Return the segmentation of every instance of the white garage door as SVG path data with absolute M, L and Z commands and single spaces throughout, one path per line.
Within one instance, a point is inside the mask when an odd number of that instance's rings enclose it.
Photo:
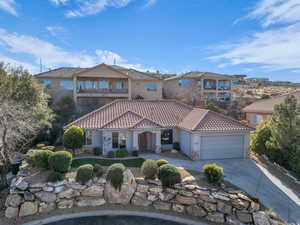
M 191 140 L 190 133 L 189 133 L 185 131 L 181 131 L 180 134 L 180 144 L 181 150 L 185 155 L 190 156 L 191 156 L 191 152 L 190 148 Z
M 240 158 L 244 157 L 244 153 L 243 142 L 244 136 L 242 135 L 238 135 L 240 136 L 210 136 L 202 137 L 201 140 L 201 148 L 200 155 L 201 159 L 216 159 L 235 158 Z

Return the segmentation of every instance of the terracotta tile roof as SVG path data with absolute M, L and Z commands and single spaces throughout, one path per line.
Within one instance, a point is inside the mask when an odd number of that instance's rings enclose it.
M 272 114 L 274 109 L 274 107 L 276 104 L 280 104 L 284 102 L 284 99 L 289 95 L 281 95 L 283 96 L 278 96 L 267 99 L 259 100 L 249 105 L 242 109 L 243 112 L 256 113 L 261 113 Z M 290 94 L 293 95 L 297 98 L 299 104 L 300 102 L 300 91 L 295 92 Z
M 174 76 L 170 78 L 165 79 L 166 81 L 168 80 L 185 79 L 202 78 L 207 78 L 211 77 L 216 79 L 233 80 L 234 80 L 234 77 L 229 75 L 220 74 L 209 72 L 190 72 L 183 74 L 175 76 Z
M 71 79 L 73 75 L 74 74 L 82 71 L 86 69 L 84 68 L 78 68 L 66 67 L 63 67 L 55 69 L 49 71 L 43 72 L 35 75 L 35 77 L 40 78 L 66 78 Z
M 128 128 L 126 129 L 135 128 L 156 128 L 179 127 L 194 131 L 208 131 L 239 130 L 253 130 L 250 127 L 232 119 L 211 111 L 193 107 L 179 102 L 167 100 L 156 101 L 144 100 L 115 100 L 115 101 L 100 108 L 82 117 L 66 126 L 76 125 L 86 129 L 117 129 Z

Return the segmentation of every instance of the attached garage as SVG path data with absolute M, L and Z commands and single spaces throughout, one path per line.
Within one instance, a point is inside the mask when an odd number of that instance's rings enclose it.
M 213 159 L 239 158 L 241 158 L 245 156 L 244 137 L 246 136 L 242 135 L 220 135 L 218 136 L 202 136 L 201 139 L 200 155 L 200 159 L 204 160 Z
M 191 156 L 191 136 L 189 132 L 182 130 L 180 132 L 180 142 L 181 150 L 185 155 L 190 156 Z

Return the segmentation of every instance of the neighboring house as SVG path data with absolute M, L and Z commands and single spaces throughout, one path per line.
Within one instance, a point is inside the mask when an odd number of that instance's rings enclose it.
M 234 82 L 235 78 L 231 76 L 212 73 L 206 72 L 190 72 L 185 74 L 176 76 L 168 79 L 164 80 L 164 88 L 163 86 L 164 93 L 165 98 L 174 98 L 185 102 L 194 104 L 198 102 L 205 102 L 211 100 L 223 101 L 232 99 L 233 89 Z
M 268 99 L 258 100 L 242 109 L 243 110 L 241 111 L 246 113 L 246 119 L 248 122 L 250 126 L 255 128 L 258 124 L 264 120 L 269 119 L 271 119 L 272 115 L 274 111 L 274 106 L 278 104 L 284 103 L 284 99 L 289 95 L 283 95 L 281 96 L 276 96 Z M 293 95 L 297 98 L 299 104 L 300 102 L 300 90 L 296 92 L 290 94 Z
M 185 104 L 170 100 L 151 101 L 149 100 L 117 100 L 81 117 L 65 127 L 75 125 L 84 129 L 86 136 L 85 148 L 101 147 L 103 150 L 103 154 L 122 148 L 131 152 L 135 150 L 142 152 L 154 152 L 158 153 L 162 150 L 172 150 L 174 142 L 179 142 L 183 153 L 193 159 L 208 159 L 241 158 L 246 157 L 249 143 L 249 134 L 253 129 L 237 121 L 217 113 L 211 111 L 193 107 Z
M 56 103 L 62 96 L 71 96 L 81 112 L 87 112 L 104 105 L 116 99 L 133 99 L 138 98 L 154 100 L 158 100 L 162 99 L 162 80 L 159 74 L 138 71 L 133 69 L 129 69 L 114 65 L 101 64 L 91 68 L 60 68 L 35 75 L 36 78 L 47 87 L 47 91 Z

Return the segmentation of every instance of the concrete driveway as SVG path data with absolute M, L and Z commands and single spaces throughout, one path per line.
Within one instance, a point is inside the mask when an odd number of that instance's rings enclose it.
M 198 171 L 202 170 L 203 165 L 210 163 L 216 163 L 224 168 L 225 179 L 243 189 L 247 192 L 260 198 L 261 202 L 268 208 L 271 209 L 279 215 L 281 219 L 288 223 L 300 223 L 300 201 L 299 196 L 286 186 L 278 179 L 271 174 L 264 168 L 257 164 L 252 159 L 237 159 L 215 160 L 196 161 L 186 160 L 180 160 L 161 156 L 154 154 L 145 154 L 141 156 L 147 159 L 153 159 L 157 160 L 162 158 L 179 167 L 183 167 L 190 170 L 194 170 Z

